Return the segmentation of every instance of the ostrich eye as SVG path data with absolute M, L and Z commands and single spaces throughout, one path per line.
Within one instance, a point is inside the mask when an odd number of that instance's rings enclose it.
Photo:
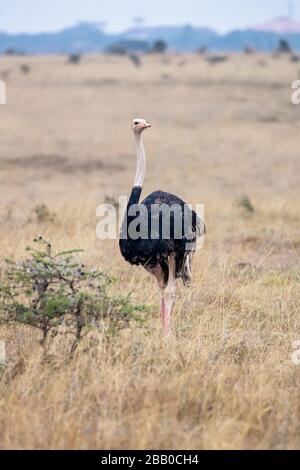
M 138 122 L 136 121 L 135 120 L 134 125 L 138 125 Z

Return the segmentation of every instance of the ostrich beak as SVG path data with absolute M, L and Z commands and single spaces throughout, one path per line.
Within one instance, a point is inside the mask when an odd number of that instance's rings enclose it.
M 145 123 L 144 126 L 145 130 L 147 128 L 151 128 L 152 127 L 151 124 L 147 123 Z

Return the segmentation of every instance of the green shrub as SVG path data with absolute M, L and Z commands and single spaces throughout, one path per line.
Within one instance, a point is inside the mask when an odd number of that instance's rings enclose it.
M 96 269 L 91 270 L 79 262 L 75 256 L 82 250 L 65 251 L 57 254 L 53 253 L 51 244 L 39 236 L 35 241 L 35 248 L 27 247 L 28 257 L 23 261 L 18 263 L 11 260 L 6 260 L 7 266 L 1 278 L 0 285 L 0 324 L 23 324 L 32 326 L 42 331 L 41 345 L 45 345 L 50 333 L 54 336 L 60 332 L 62 325 L 70 333 L 74 334 L 74 341 L 71 349 L 73 353 L 84 335 L 92 328 L 104 329 L 109 333 L 114 333 L 125 326 L 131 321 L 144 322 L 144 317 L 140 314 L 148 309 L 142 305 L 134 305 L 130 300 L 129 296 L 113 296 L 108 293 L 108 288 L 116 281 L 111 277 Z
M 51 223 L 55 222 L 57 218 L 55 213 L 52 213 L 45 204 L 37 204 L 31 212 L 29 220 L 29 222 L 35 221 L 38 223 L 47 223 L 47 222 Z
M 246 212 L 250 213 L 254 213 L 255 211 L 254 207 L 249 197 L 245 195 L 243 196 L 241 196 L 236 202 L 237 207 L 241 208 L 242 209 Z

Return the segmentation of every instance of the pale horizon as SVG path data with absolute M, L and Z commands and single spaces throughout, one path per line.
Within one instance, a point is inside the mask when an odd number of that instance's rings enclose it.
M 126 4 L 116 0 L 105 0 L 101 2 L 94 0 L 65 0 L 63 6 L 59 0 L 46 1 L 42 3 L 37 0 L 29 0 L 25 2 L 20 0 L 5 1 L 0 7 L 0 31 L 10 33 L 30 33 L 55 32 L 79 23 L 90 22 L 94 23 L 105 24 L 105 31 L 112 33 L 118 33 L 135 25 L 134 18 L 143 18 L 146 26 L 171 26 L 189 24 L 198 27 L 207 27 L 215 30 L 220 33 L 225 33 L 233 29 L 244 29 L 282 16 L 289 17 L 300 22 L 300 0 L 289 1 L 285 0 L 264 0 L 263 4 L 258 0 L 253 0 L 250 5 L 244 0 L 228 0 L 225 6 L 222 0 L 212 0 L 206 4 L 200 3 L 195 5 L 195 0 L 187 0 L 183 3 L 166 0 L 163 5 L 157 0 L 142 3 L 137 0 L 127 0 Z

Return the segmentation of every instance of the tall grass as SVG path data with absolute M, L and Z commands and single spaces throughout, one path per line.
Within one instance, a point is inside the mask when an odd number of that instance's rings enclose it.
M 0 328 L 0 340 L 6 341 L 8 365 L 0 370 L 0 447 L 4 449 L 129 448 L 270 449 L 299 448 L 300 388 L 299 367 L 292 362 L 293 342 L 300 339 L 299 249 L 300 245 L 300 162 L 298 152 L 298 109 L 290 104 L 290 84 L 297 73 L 297 66 L 284 58 L 263 57 L 268 66 L 260 68 L 257 55 L 231 56 L 228 61 L 212 68 L 202 57 L 186 55 L 184 67 L 178 67 L 178 57 L 169 56 L 167 64 L 155 57 L 145 57 L 141 69 L 135 69 L 126 57 L 86 57 L 79 67 L 68 67 L 63 57 L 28 58 L 30 73 L 26 79 L 19 72 L 18 58 L 0 58 L 0 68 L 12 70 L 9 79 L 9 106 L 1 108 L 0 176 L 1 182 L 0 264 L 3 272 L 5 258 L 23 259 L 25 247 L 39 232 L 60 251 L 76 247 L 84 249 L 83 263 L 99 267 L 118 280 L 113 293 L 131 294 L 134 303 L 147 305 L 153 313 L 144 325 L 133 323 L 112 338 L 99 329 L 86 338 L 69 361 L 67 339 L 60 335 L 52 341 L 46 358 L 41 351 L 38 335 L 29 327 Z M 117 201 L 119 194 L 128 194 L 135 169 L 135 157 L 129 129 L 131 117 L 145 116 L 154 125 L 145 138 L 148 160 L 144 194 L 159 188 L 176 193 L 191 203 L 204 203 L 207 235 L 203 249 L 194 258 L 194 280 L 190 290 L 179 285 L 172 320 L 172 332 L 168 340 L 162 336 L 157 287 L 145 271 L 128 266 L 119 255 L 117 240 L 101 241 L 96 239 L 96 206 L 107 198 Z M 241 194 L 247 195 L 255 212 L 236 205 Z M 161 73 L 167 73 L 173 80 L 161 80 Z

